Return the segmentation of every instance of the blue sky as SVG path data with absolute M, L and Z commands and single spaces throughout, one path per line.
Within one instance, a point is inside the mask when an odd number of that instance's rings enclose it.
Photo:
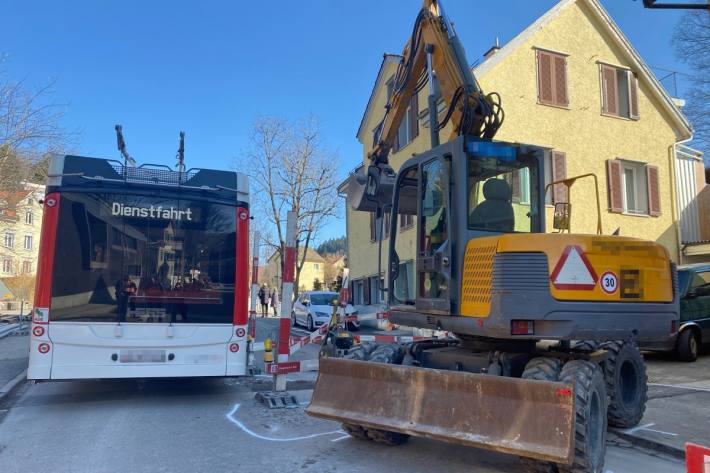
M 362 152 L 355 135 L 384 52 L 399 53 L 410 32 L 422 0 L 372 0 L 346 1 L 320 0 L 240 2 L 216 1 L 137 1 L 107 2 L 91 0 L 65 2 L 6 0 L 3 7 L 4 22 L 0 34 L 0 52 L 9 56 L 0 68 L 35 87 L 56 80 L 54 101 L 67 104 L 65 127 L 81 131 L 75 150 L 83 155 L 114 158 L 118 156 L 113 126 L 122 123 L 129 152 L 141 162 L 173 164 L 179 130 L 186 130 L 186 158 L 188 166 L 230 168 L 233 158 L 246 148 L 250 124 L 259 114 L 296 118 L 312 113 L 319 117 L 326 144 L 341 155 L 343 177 L 361 160 Z M 555 4 L 556 0 L 448 0 L 444 4 L 462 39 L 471 63 L 490 47 L 497 35 L 504 44 Z M 684 72 L 688 68 L 676 61 L 669 40 L 682 12 L 670 10 L 645 10 L 639 0 L 605 0 L 601 1 L 649 65 Z M 343 219 L 333 221 L 320 236 L 321 240 L 346 233 Z M 679 96 L 684 92 L 684 81 L 679 77 Z

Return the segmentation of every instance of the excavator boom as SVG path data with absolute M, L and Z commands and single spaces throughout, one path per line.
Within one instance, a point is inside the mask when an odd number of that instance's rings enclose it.
M 369 154 L 373 165 L 387 164 L 389 154 L 395 142 L 398 128 L 404 117 L 411 97 L 428 83 L 433 93 L 438 86 L 440 95 L 450 112 L 434 133 L 450 120 L 456 125 L 450 138 L 459 135 L 475 135 L 485 139 L 492 139 L 502 123 L 502 111 L 497 94 L 485 95 L 472 73 L 461 44 L 453 26 L 444 12 L 441 2 L 437 0 L 425 0 L 415 22 L 412 35 L 404 49 L 403 56 L 394 78 L 394 87 L 381 128 L 381 132 L 375 136 L 374 150 Z

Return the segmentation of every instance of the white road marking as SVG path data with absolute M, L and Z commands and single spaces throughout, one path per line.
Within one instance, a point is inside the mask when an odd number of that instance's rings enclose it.
M 663 431 L 649 428 L 655 425 L 655 423 L 649 423 L 637 427 L 625 430 L 624 432 L 628 434 L 632 434 L 639 431 L 643 430 L 672 436 L 678 436 L 678 434 L 670 432 Z
M 340 441 L 346 439 L 350 437 L 351 436 L 347 434 L 335 439 L 330 440 L 332 441 L 330 442 L 335 442 Z
M 243 431 L 251 436 L 262 440 L 278 442 L 287 442 L 303 440 L 322 436 L 341 434 L 345 433 L 341 430 L 338 430 L 327 432 L 313 434 L 305 436 L 286 438 L 276 438 L 263 436 L 254 432 L 247 427 L 240 421 L 235 416 L 240 407 L 238 402 L 231 411 L 226 415 L 227 419 L 238 427 Z
M 696 387 L 695 386 L 679 385 L 666 384 L 658 383 L 648 383 L 649 386 L 655 386 L 664 387 L 675 388 L 693 390 L 701 391 L 710 392 L 710 388 Z
M 648 428 L 645 430 L 662 434 L 667 435 L 673 436 L 677 436 L 679 435 L 675 433 L 662 431 Z
M 640 430 L 644 430 L 655 425 L 654 423 L 649 423 L 647 424 L 646 424 L 629 429 L 625 430 L 624 432 L 628 434 L 632 434 Z

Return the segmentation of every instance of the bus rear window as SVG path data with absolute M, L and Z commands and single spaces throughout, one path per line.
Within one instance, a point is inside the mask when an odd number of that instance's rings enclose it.
M 50 319 L 56 321 L 170 323 L 231 323 L 233 317 L 236 249 L 235 207 L 196 200 L 110 193 L 62 193 L 55 252 Z

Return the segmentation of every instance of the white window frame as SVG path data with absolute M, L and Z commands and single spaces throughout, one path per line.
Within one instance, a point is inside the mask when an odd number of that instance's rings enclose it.
M 23 260 L 22 265 L 22 274 L 30 274 L 32 271 L 32 260 Z
M 25 250 L 32 250 L 33 248 L 33 239 L 32 235 L 25 235 L 23 244 Z
M 649 201 L 647 179 L 648 179 L 646 165 L 645 163 L 625 160 L 621 160 L 621 176 L 623 203 L 623 213 L 631 215 L 649 215 Z M 636 209 L 629 209 L 627 198 L 627 182 L 626 171 L 628 170 L 632 171 L 634 187 L 633 191 Z M 639 206 L 644 205 L 645 209 Z
M 15 234 L 12 232 L 5 232 L 3 240 L 3 246 L 7 248 L 13 248 L 14 246 Z
M 12 259 L 10 258 L 3 258 L 2 261 L 2 272 L 6 274 L 11 274 L 12 272 Z
M 25 223 L 29 225 L 33 225 L 34 217 L 33 213 L 30 209 L 30 211 L 27 211 L 25 215 Z

